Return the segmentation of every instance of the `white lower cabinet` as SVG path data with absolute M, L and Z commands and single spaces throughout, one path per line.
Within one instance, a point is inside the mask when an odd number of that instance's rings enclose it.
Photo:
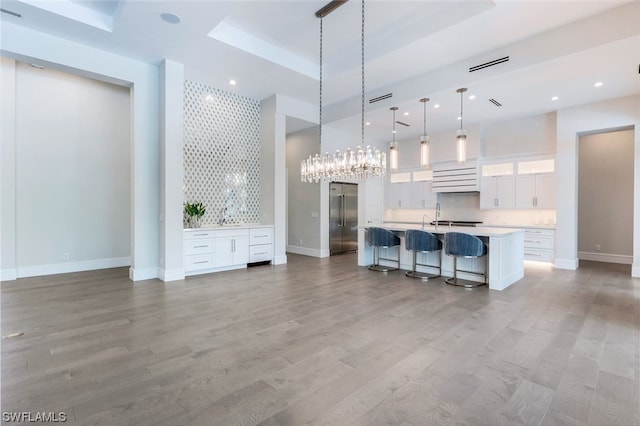
M 251 228 L 249 236 L 249 263 L 254 263 L 271 261 L 273 257 L 273 228 Z
M 524 256 L 525 260 L 530 260 L 546 262 L 552 262 L 554 259 L 555 235 L 555 231 L 551 229 L 525 229 L 524 240 Z
M 188 229 L 184 231 L 184 242 L 183 246 L 184 252 L 184 269 L 187 274 L 191 272 L 214 268 L 215 239 L 213 230 Z
M 221 227 L 213 228 L 185 229 L 183 238 L 184 250 L 184 265 L 185 275 L 191 275 L 221 271 L 246 267 L 250 263 L 273 261 L 273 226 L 260 226 L 258 227 L 241 227 L 230 229 Z
M 215 251 L 214 262 L 215 267 L 219 268 L 247 264 L 248 262 L 248 251 L 249 229 L 235 229 L 233 230 L 226 230 L 216 231 Z

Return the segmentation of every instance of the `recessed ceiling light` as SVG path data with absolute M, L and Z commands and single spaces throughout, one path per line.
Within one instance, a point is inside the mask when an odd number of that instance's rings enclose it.
M 469 95 L 469 99 L 472 100 L 473 100 L 477 97 L 474 95 Z
M 232 79 L 230 79 L 229 82 L 230 85 L 235 86 L 237 84 L 236 80 Z
M 596 82 L 594 85 L 594 87 L 601 87 L 603 84 L 603 82 Z
M 440 106 L 439 104 L 434 104 L 434 108 L 436 109 L 441 107 Z
M 409 115 L 409 112 L 403 112 L 405 113 L 402 115 L 407 116 Z
M 462 117 L 460 116 L 457 117 L 458 120 L 462 120 Z
M 160 15 L 162 20 L 163 20 L 168 23 L 173 24 L 177 24 L 181 22 L 181 18 L 177 15 L 172 13 L 165 12 Z
M 364 123 L 368 126 L 372 124 L 369 122 Z
M 553 101 L 555 101 L 559 99 L 559 98 L 558 96 L 554 96 L 550 99 Z

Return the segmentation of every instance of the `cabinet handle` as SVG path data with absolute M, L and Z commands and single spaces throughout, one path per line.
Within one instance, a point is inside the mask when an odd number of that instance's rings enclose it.
M 206 234 L 193 234 L 193 236 L 208 236 L 208 234 L 204 233 Z
M 541 255 L 540 254 L 530 253 L 525 253 L 527 252 L 523 253 L 528 256 L 541 257 Z
M 524 240 L 525 243 L 541 243 L 541 241 L 539 240 Z
M 254 255 L 264 255 L 270 253 L 268 252 L 258 252 L 254 253 Z
M 197 246 L 194 246 L 194 248 L 206 248 L 209 246 L 207 245 L 201 245 Z
M 202 264 L 209 263 L 209 261 L 205 260 L 203 261 L 199 261 L 193 263 L 195 264 Z
M 230 241 L 232 242 L 232 252 L 235 252 L 235 240 Z

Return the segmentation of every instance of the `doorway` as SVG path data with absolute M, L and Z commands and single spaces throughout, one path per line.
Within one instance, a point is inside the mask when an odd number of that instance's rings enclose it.
M 633 219 L 634 197 L 634 128 L 626 128 L 619 130 L 579 135 L 578 150 L 578 259 L 623 264 L 633 264 Z

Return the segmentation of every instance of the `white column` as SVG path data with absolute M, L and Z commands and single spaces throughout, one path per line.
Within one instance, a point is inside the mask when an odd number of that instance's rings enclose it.
M 171 281 L 184 279 L 183 253 L 183 201 L 184 162 L 183 158 L 184 120 L 184 65 L 168 60 L 164 60 L 161 66 L 161 108 L 162 158 L 161 162 L 162 170 L 162 195 L 160 219 L 160 269 L 159 278 L 164 281 Z

